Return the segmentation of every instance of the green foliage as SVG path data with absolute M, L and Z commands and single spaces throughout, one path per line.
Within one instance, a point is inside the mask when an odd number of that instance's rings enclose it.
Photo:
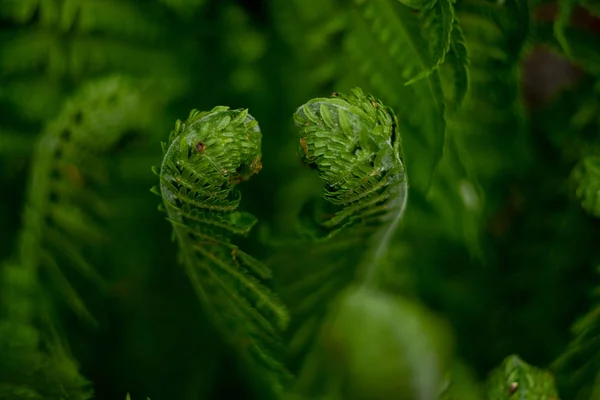
M 79 375 L 76 365 L 50 317 L 52 313 L 53 293 L 60 293 L 71 307 L 88 322 L 97 323 L 68 278 L 64 266 L 68 265 L 84 276 L 103 286 L 104 281 L 88 260 L 86 253 L 103 241 L 103 234 L 98 222 L 110 212 L 107 203 L 100 195 L 108 175 L 107 154 L 120 144 L 125 135 L 144 130 L 152 110 L 151 103 L 144 106 L 140 90 L 121 77 L 113 76 L 89 84 L 68 100 L 60 114 L 49 123 L 36 144 L 24 217 L 15 264 L 8 264 L 2 268 L 3 305 L 9 306 L 2 315 L 2 334 L 0 338 L 2 349 L 3 371 L 0 395 L 8 399 L 44 398 L 55 399 L 69 398 L 86 400 L 90 394 L 86 380 Z M 41 267 L 49 280 L 43 287 L 38 280 Z
M 600 193 L 600 62 L 597 2 L 586 0 L 407 0 L 265 0 L 257 2 L 188 0 L 4 0 L 0 5 L 0 220 L 0 399 L 92 399 L 139 398 L 193 400 L 202 398 L 492 400 L 595 400 L 600 397 L 598 288 Z M 149 166 L 155 165 L 162 213 L 147 189 L 157 182 Z M 188 118 L 171 126 L 178 115 L 192 108 Z M 172 130 L 161 155 L 159 142 Z

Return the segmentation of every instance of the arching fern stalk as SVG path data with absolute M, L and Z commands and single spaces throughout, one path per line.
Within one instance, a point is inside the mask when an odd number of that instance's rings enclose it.
M 294 116 L 299 133 L 299 151 L 304 161 L 317 170 L 324 184 L 323 199 L 316 199 L 303 209 L 303 237 L 283 248 L 272 261 L 273 265 L 285 265 L 285 269 L 278 269 L 280 290 L 291 310 L 293 321 L 288 342 L 292 367 L 299 377 L 293 389 L 295 393 L 313 398 L 412 398 L 433 399 L 439 392 L 446 346 L 439 346 L 431 332 L 445 331 L 436 319 L 415 302 L 391 293 L 407 288 L 395 278 L 396 269 L 387 262 L 387 253 L 390 241 L 403 215 L 406 205 L 408 184 L 402 160 L 398 122 L 393 112 L 378 100 L 355 88 L 350 95 L 333 93 L 331 98 L 315 98 L 299 108 Z M 373 355 L 384 352 L 388 355 L 374 362 Z
M 244 252 L 230 241 L 237 235 L 247 235 L 257 221 L 253 215 L 237 210 L 242 197 L 235 186 L 259 171 L 261 167 L 261 134 L 257 121 L 244 110 L 230 110 L 226 107 L 216 107 L 208 112 L 192 111 L 187 121 L 178 121 L 164 152 L 163 164 L 158 174 L 160 178 L 160 189 L 153 190 L 163 198 L 164 206 L 174 230 L 174 236 L 179 246 L 181 262 L 185 267 L 196 292 L 222 332 L 244 357 L 248 363 L 276 392 L 282 390 L 287 374 L 285 368 L 277 359 L 282 351 L 280 347 L 280 332 L 286 327 L 288 318 L 285 308 L 261 281 L 270 278 L 271 273 L 262 263 Z

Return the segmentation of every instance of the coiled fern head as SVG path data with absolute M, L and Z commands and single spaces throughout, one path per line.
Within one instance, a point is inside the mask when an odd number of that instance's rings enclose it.
M 260 152 L 262 135 L 255 119 L 248 114 L 248 110 L 230 110 L 229 107 L 219 106 L 207 112 L 192 111 L 187 121 L 183 122 L 178 121 L 175 128 L 171 133 L 165 162 L 176 160 L 189 163 L 188 178 L 192 180 L 195 187 L 220 187 L 224 190 L 214 193 L 218 197 L 228 193 L 234 185 L 249 178 L 261 169 Z M 196 175 L 194 171 L 203 171 Z
M 392 110 L 370 95 L 363 93 L 361 89 L 355 87 L 349 95 L 334 93 L 331 98 L 319 98 L 313 99 L 301 106 L 293 116 L 300 135 L 299 143 L 301 156 L 304 161 L 317 169 L 324 182 L 324 199 L 339 210 L 330 210 L 337 215 L 322 224 L 333 228 L 346 219 L 349 223 L 367 216 L 390 216 L 392 210 L 402 207 L 406 199 L 407 180 L 401 156 L 400 136 L 398 130 L 398 121 Z M 369 210 L 367 214 L 358 211 Z
M 349 95 L 334 93 L 331 98 L 317 98 L 311 100 L 299 108 L 294 116 L 300 133 L 301 157 L 309 164 L 316 164 L 321 176 L 332 189 L 345 189 L 352 185 L 357 177 L 378 174 L 393 168 L 395 159 L 394 154 L 399 148 L 399 142 L 396 134 L 397 120 L 392 111 L 378 100 L 357 88 Z

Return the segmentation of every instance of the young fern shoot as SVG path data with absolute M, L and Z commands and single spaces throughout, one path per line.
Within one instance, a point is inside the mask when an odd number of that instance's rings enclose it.
M 271 278 L 271 272 L 265 265 L 243 251 L 231 242 L 234 236 L 246 236 L 257 221 L 253 215 L 237 210 L 242 196 L 235 186 L 257 173 L 261 167 L 261 133 L 257 121 L 245 110 L 231 110 L 227 107 L 219 106 L 207 112 L 192 111 L 185 122 L 177 121 L 175 129 L 171 133 L 168 145 L 164 146 L 164 159 L 159 173 L 160 189 L 154 188 L 154 192 L 162 196 L 164 208 L 173 227 L 180 254 L 180 261 L 185 268 L 196 292 L 216 324 L 232 345 L 238 349 L 248 363 L 276 392 L 282 389 L 287 376 L 285 368 L 277 359 L 281 351 L 280 332 L 286 328 L 288 318 L 287 311 L 270 290 L 261 281 Z
M 398 122 L 393 112 L 373 97 L 363 94 L 360 89 L 356 89 L 348 96 L 337 94 L 331 99 L 316 98 L 310 101 L 298 109 L 294 116 L 300 135 L 301 156 L 306 163 L 316 166 L 324 183 L 324 198 L 329 204 L 332 215 L 318 222 L 324 228 L 328 230 L 328 237 L 332 237 L 343 230 L 358 225 L 374 229 L 368 240 L 367 251 L 362 255 L 363 279 L 366 284 L 373 284 L 387 251 L 391 237 L 400 222 L 406 206 L 408 184 L 400 152 L 400 138 L 398 132 Z
M 281 272 L 282 291 L 294 319 L 288 348 L 295 360 L 299 377 L 293 390 L 314 398 L 327 395 L 333 398 L 409 398 L 434 399 L 441 387 L 441 371 L 448 346 L 429 332 L 447 332 L 437 319 L 417 304 L 389 293 L 389 283 L 395 272 L 388 261 L 387 253 L 390 241 L 403 216 L 406 207 L 408 184 L 401 155 L 398 122 L 392 110 L 358 88 L 348 95 L 334 93 L 331 98 L 312 99 L 297 110 L 294 117 L 299 133 L 299 150 L 303 160 L 318 171 L 324 185 L 323 201 L 310 203 L 304 210 L 310 224 L 304 224 L 304 231 L 312 237 L 296 248 L 298 257 L 289 255 L 293 247 L 282 253 L 287 260 L 286 270 Z M 372 356 L 387 351 L 386 362 L 373 363 Z

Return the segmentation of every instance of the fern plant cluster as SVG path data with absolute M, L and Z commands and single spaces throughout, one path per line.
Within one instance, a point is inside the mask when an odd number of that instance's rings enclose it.
M 284 399 L 545 400 L 600 400 L 600 319 L 598 308 L 600 225 L 600 7 L 593 0 L 303 0 L 246 2 L 193 0 L 1 0 L 0 5 L 0 241 L 0 399 L 189 399 L 230 398 Z

